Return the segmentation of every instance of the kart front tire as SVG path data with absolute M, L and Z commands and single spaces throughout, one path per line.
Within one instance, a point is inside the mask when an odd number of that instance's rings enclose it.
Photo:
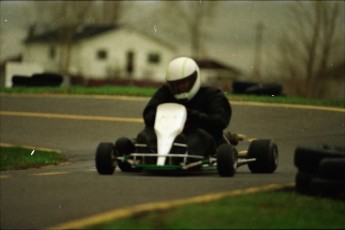
M 276 169 L 278 165 L 278 150 L 277 145 L 270 140 L 255 140 L 250 144 L 248 152 L 248 158 L 255 158 L 256 160 L 248 163 L 249 170 L 253 173 L 273 173 Z
M 232 145 L 228 144 L 223 144 L 218 147 L 217 158 L 217 168 L 218 172 L 221 177 L 231 177 L 235 174 L 237 167 L 237 151 Z
M 113 155 L 114 145 L 111 143 L 100 143 L 97 148 L 96 152 L 96 156 L 95 160 L 97 172 L 100 174 L 105 175 L 110 175 L 114 173 L 115 169 L 115 160 Z

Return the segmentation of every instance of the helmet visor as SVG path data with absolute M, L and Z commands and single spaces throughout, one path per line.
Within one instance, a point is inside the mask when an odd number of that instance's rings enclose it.
M 196 81 L 197 77 L 197 70 L 190 75 L 182 79 L 171 81 L 167 81 L 169 87 L 171 91 L 174 95 L 183 94 L 181 93 L 186 93 L 190 92 L 194 85 Z

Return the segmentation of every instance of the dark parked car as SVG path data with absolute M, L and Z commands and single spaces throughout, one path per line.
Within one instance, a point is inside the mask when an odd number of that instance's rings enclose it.
M 12 85 L 15 87 L 20 87 L 39 86 L 56 87 L 61 85 L 63 81 L 63 76 L 59 74 L 55 73 L 41 73 L 37 74 L 33 74 L 31 77 L 29 76 L 16 75 L 12 77 Z

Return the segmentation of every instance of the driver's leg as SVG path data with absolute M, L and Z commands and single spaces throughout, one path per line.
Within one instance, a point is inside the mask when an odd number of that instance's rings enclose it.
M 141 153 L 147 152 L 145 153 L 152 152 L 158 152 L 156 151 L 157 145 L 157 140 L 156 135 L 153 128 L 147 126 L 138 134 L 136 139 L 136 143 L 139 144 L 143 145 L 143 147 L 139 147 L 138 150 L 138 152 L 143 152 Z
M 156 135 L 153 128 L 149 127 L 145 127 L 145 129 L 138 134 L 136 140 L 137 147 L 136 148 L 137 153 L 143 153 L 141 154 L 150 153 L 156 153 L 157 151 L 157 142 Z M 148 164 L 155 164 L 156 162 L 156 158 L 152 157 L 147 157 L 143 158 L 143 163 Z
M 207 157 L 216 153 L 216 143 L 214 139 L 210 134 L 205 131 L 201 129 L 197 129 L 192 131 L 188 133 L 187 138 L 188 150 L 189 154 L 194 155 L 200 155 L 206 157 Z

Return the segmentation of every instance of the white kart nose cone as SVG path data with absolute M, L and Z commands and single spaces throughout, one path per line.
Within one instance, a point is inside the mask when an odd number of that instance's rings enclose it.
M 157 165 L 162 166 L 165 164 L 166 159 L 166 155 L 168 155 L 171 149 L 173 143 L 177 135 L 183 131 L 184 125 L 187 117 L 187 113 L 186 108 L 182 105 L 177 104 L 173 103 L 166 103 L 158 106 L 156 115 L 155 124 L 154 128 L 157 136 L 158 144 L 158 155 L 164 155 L 157 158 Z

